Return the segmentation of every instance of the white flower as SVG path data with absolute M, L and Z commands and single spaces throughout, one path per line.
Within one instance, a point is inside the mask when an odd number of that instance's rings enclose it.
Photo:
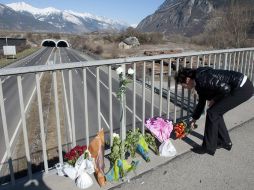
M 123 68 L 121 66 L 117 68 L 116 71 L 118 75 L 122 73 L 123 73 Z
M 128 74 L 131 75 L 135 74 L 134 73 L 134 70 L 131 68 L 128 69 Z
M 113 138 L 116 138 L 114 137 L 119 138 L 120 138 L 119 134 L 115 133 L 113 133 Z

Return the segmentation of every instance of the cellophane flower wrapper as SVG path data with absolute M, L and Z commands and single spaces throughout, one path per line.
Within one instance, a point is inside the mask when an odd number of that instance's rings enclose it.
M 119 180 L 124 178 L 130 171 L 135 170 L 138 163 L 138 161 L 132 161 L 132 162 L 130 165 L 127 160 L 117 159 L 119 160 L 116 160 L 112 167 L 109 171 L 105 176 L 107 181 L 111 181 L 109 182 L 115 181 L 119 181 Z
M 89 147 L 89 151 L 91 154 L 92 158 L 96 159 L 95 160 L 95 175 L 98 182 L 100 186 L 104 186 L 106 183 L 104 173 L 105 164 L 104 163 L 104 152 L 105 148 L 104 133 L 103 128 L 102 130 L 98 132 L 97 136 L 90 142 Z
M 173 129 L 173 125 L 172 121 L 167 120 L 160 117 L 155 117 L 147 120 L 146 121 L 145 125 L 148 130 L 154 135 L 156 139 L 158 139 L 161 143 L 170 138 L 171 133 Z
M 146 162 L 149 162 L 150 160 L 149 154 L 148 151 L 148 144 L 146 142 L 144 137 L 142 136 L 144 135 L 140 135 L 139 140 L 136 151 L 141 155 Z

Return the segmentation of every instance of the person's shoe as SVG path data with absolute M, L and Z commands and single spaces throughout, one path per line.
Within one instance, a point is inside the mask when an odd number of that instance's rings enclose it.
M 195 147 L 191 149 L 194 153 L 201 154 L 205 154 L 206 153 L 210 155 L 214 156 L 215 152 L 213 151 L 208 150 L 205 148 L 201 146 L 197 146 L 199 147 Z
M 223 148 L 229 151 L 232 149 L 232 142 L 228 143 L 220 143 L 217 145 L 217 149 Z

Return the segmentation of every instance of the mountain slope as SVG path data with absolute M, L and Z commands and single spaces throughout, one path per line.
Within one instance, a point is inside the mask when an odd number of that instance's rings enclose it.
M 30 31 L 40 31 L 55 32 L 78 33 L 98 31 L 118 31 L 128 27 L 127 24 L 123 24 L 106 18 L 96 16 L 86 13 L 78 13 L 71 11 L 63 11 L 50 7 L 43 9 L 39 9 L 32 6 L 23 2 L 4 5 L 0 3 L 0 14 L 1 18 L 0 23 L 0 29 L 4 29 Z
M 36 31 L 41 31 L 45 30 L 45 28 L 53 30 L 55 28 L 54 27 L 45 23 L 39 21 L 34 18 L 33 15 L 26 13 L 19 13 L 10 8 L 9 7 L 2 4 L 0 4 L 0 18 L 1 16 L 0 23 L 0 27 L 1 29 L 10 30 L 25 30 L 27 31 L 35 29 L 33 30 Z
M 155 13 L 149 16 L 144 19 L 138 24 L 137 29 L 141 31 L 150 32 L 154 31 L 166 33 L 180 33 L 186 35 L 194 35 L 200 33 L 204 28 L 205 23 L 209 18 L 210 14 L 214 9 L 214 4 L 207 0 L 166 0 L 158 9 Z

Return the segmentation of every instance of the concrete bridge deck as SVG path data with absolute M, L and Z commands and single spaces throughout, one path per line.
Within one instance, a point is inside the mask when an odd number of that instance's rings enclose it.
M 132 179 L 136 179 L 150 171 L 156 170 L 160 170 L 165 164 L 169 163 L 176 158 L 179 158 L 183 156 L 187 153 L 191 151 L 190 149 L 197 144 L 201 144 L 202 140 L 202 136 L 204 129 L 204 123 L 205 117 L 203 116 L 198 122 L 199 128 L 194 131 L 193 135 L 189 135 L 185 141 L 179 140 L 172 140 L 172 142 L 175 146 L 177 150 L 177 156 L 172 158 L 165 158 L 157 156 L 152 153 L 150 154 L 151 158 L 151 162 L 146 163 L 140 158 L 139 160 L 141 161 L 135 173 L 134 172 L 129 175 L 130 183 L 125 186 L 122 184 L 127 182 L 109 183 L 104 187 L 100 188 L 95 179 L 92 187 L 88 188 L 92 190 L 118 188 L 121 186 L 128 190 L 127 186 L 128 187 L 137 187 L 132 184 Z M 31 190 L 29 189 L 46 190 L 70 190 L 70 189 L 74 190 L 78 189 L 75 184 L 75 182 L 70 179 L 66 177 L 61 177 L 56 175 L 56 172 L 53 168 L 47 175 L 43 174 L 37 174 L 34 183 L 27 183 L 26 179 L 23 181 L 17 181 L 16 186 L 6 186 L 1 189 L 10 189 L 14 190 L 18 189 Z M 254 117 L 254 96 L 251 99 L 236 108 L 225 114 L 225 121 L 228 128 L 230 130 L 249 121 L 250 121 L 250 125 L 254 125 L 254 120 L 252 120 Z M 248 149 L 242 149 L 237 151 L 243 154 Z M 105 171 L 108 171 L 109 163 L 106 159 L 106 167 Z M 185 175 L 192 170 L 186 170 L 184 174 Z M 215 153 L 214 160 L 218 159 Z M 238 169 L 232 172 L 238 173 Z M 170 188 L 170 176 L 168 184 Z M 160 184 L 159 178 L 157 181 L 158 185 Z M 164 189 L 163 186 L 157 186 L 161 188 Z M 166 173 L 170 173 L 170 171 L 166 171 Z M 181 171 L 177 172 L 181 175 Z M 186 158 L 185 162 L 189 160 Z M 164 166 L 163 171 L 166 170 Z M 178 162 L 179 165 L 182 162 Z M 253 165 L 251 166 L 253 171 Z M 190 172 L 188 175 L 192 175 Z M 165 180 L 163 184 L 166 184 Z M 204 155 L 198 155 L 201 156 L 206 156 Z M 248 133 L 248 131 L 245 132 Z

